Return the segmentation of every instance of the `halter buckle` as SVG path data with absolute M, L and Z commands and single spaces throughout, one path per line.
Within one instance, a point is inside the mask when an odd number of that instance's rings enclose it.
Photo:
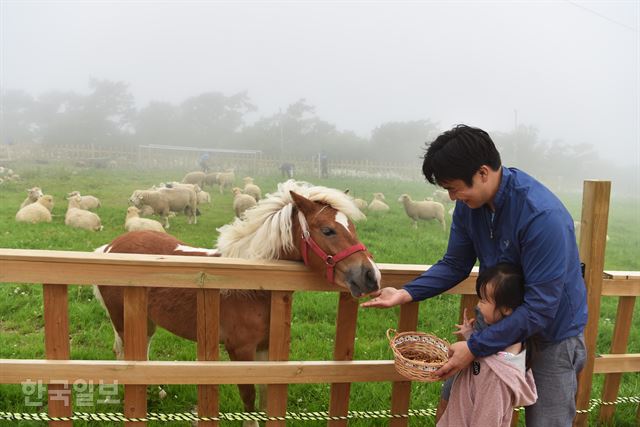
M 328 265 L 332 266 L 336 264 L 335 263 L 333 256 L 329 255 L 328 255 L 325 261 L 327 265 Z

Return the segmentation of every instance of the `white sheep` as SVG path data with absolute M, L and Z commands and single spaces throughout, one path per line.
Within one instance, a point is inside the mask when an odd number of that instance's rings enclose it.
M 209 204 L 211 203 L 211 199 L 210 194 L 206 191 L 200 190 L 202 191 L 197 192 L 197 198 L 198 204 L 202 204 L 206 203 Z
M 373 194 L 373 199 L 369 205 L 368 209 L 373 212 L 386 212 L 390 210 L 389 206 L 384 202 L 385 198 L 383 193 L 378 192 Z
M 224 189 L 232 187 L 235 181 L 235 175 L 233 171 L 224 172 L 218 173 L 216 177 L 216 181 L 218 182 L 220 194 L 224 194 Z
M 81 209 L 90 210 L 96 209 L 101 207 L 101 203 L 99 199 L 95 196 L 89 195 L 82 196 L 79 191 L 74 191 L 67 194 L 67 199 L 76 195 L 81 196 L 80 207 Z
M 243 194 L 241 188 L 235 187 L 231 190 L 234 195 L 233 208 L 237 217 L 240 218 L 244 212 L 248 209 L 253 207 L 257 205 L 256 201 L 251 195 Z
M 68 208 L 65 217 L 65 224 L 72 227 L 85 229 L 91 231 L 99 231 L 103 229 L 99 216 L 92 212 L 85 210 L 80 207 L 81 199 L 80 195 L 75 195 L 68 198 Z
M 185 175 L 181 183 L 196 184 L 201 188 L 203 188 L 206 175 L 204 172 L 198 171 L 193 171 L 195 172 L 190 172 Z
M 249 177 L 246 177 L 243 179 L 245 184 L 243 192 L 246 194 L 251 195 L 256 201 L 256 202 L 260 200 L 261 198 L 261 191 L 260 187 L 253 183 L 253 178 Z
M 355 204 L 361 212 L 367 209 L 368 208 L 368 204 L 366 200 L 359 198 L 355 198 L 354 201 Z
M 39 198 L 43 196 L 43 194 L 42 190 L 38 187 L 34 187 L 26 190 L 28 195 L 26 199 L 24 200 L 20 206 L 20 209 L 30 204 L 32 204 L 36 202 Z
M 418 219 L 427 220 L 435 219 L 442 224 L 443 230 L 446 230 L 446 226 L 444 214 L 444 207 L 441 203 L 433 201 L 413 201 L 409 195 L 403 193 L 397 201 L 403 203 L 406 214 L 412 219 L 414 228 L 417 228 L 417 223 Z
M 164 221 L 164 228 L 166 229 L 170 228 L 169 220 L 168 219 L 170 211 L 170 203 L 166 194 L 161 193 L 157 190 L 135 190 L 129 199 L 129 203 L 135 206 L 143 212 L 148 213 L 150 207 L 152 209 L 152 213 L 159 215 Z
M 15 217 L 16 221 L 21 222 L 35 223 L 44 222 L 51 222 L 52 220 L 51 211 L 54 205 L 53 197 L 50 195 L 42 195 L 35 203 L 29 204 L 21 208 L 17 213 Z
M 131 231 L 150 230 L 154 231 L 165 232 L 165 231 L 161 223 L 155 220 L 146 218 L 141 218 L 139 215 L 140 211 L 136 206 L 131 206 L 127 208 L 127 212 L 125 220 L 125 231 Z

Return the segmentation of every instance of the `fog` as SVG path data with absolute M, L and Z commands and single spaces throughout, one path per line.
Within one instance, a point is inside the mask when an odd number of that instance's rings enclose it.
M 217 92 L 229 96 L 244 92 L 256 109 L 243 116 L 247 125 L 278 113 L 303 97 L 320 119 L 367 140 L 383 123 L 428 120 L 440 131 L 462 122 L 494 132 L 508 133 L 522 125 L 536 130 L 541 141 L 592 145 L 600 157 L 632 171 L 640 169 L 639 50 L 640 5 L 638 1 L 460 2 L 243 2 L 1 2 L 1 85 L 3 90 L 23 90 L 35 97 L 52 90 L 88 94 L 90 78 L 126 83 L 139 110 L 155 100 L 175 104 L 202 93 Z

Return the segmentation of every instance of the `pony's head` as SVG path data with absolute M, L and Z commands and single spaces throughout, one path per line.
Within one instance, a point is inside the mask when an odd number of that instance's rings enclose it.
M 223 256 L 250 259 L 271 259 L 306 260 L 307 265 L 324 276 L 330 282 L 349 290 L 354 297 L 361 297 L 380 288 L 381 274 L 370 255 L 358 240 L 352 220 L 364 219 L 364 215 L 355 206 L 352 199 L 340 190 L 289 180 L 278 185 L 278 191 L 260 200 L 257 206 L 245 211 L 244 217 L 220 228 L 217 247 Z M 321 250 L 316 252 L 311 248 L 315 245 Z M 309 236 L 308 240 L 303 239 L 303 233 Z M 302 224 L 306 224 L 306 234 L 303 229 Z
M 380 272 L 364 245 L 359 241 L 353 224 L 347 215 L 326 202 L 312 201 L 292 191 L 290 193 L 296 208 L 297 215 L 294 219 L 299 225 L 298 250 L 306 265 L 326 276 L 326 280 L 349 290 L 354 297 L 360 297 L 379 289 L 381 276 Z

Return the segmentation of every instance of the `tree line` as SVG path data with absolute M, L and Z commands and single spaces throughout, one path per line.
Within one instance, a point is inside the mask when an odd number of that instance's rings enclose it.
M 284 158 L 310 157 L 322 152 L 333 159 L 414 162 L 423 155 L 425 144 L 440 133 L 440 125 L 430 119 L 382 123 L 372 131 L 370 138 L 364 138 L 349 130 L 338 130 L 336 126 L 318 116 L 314 107 L 304 99 L 297 100 L 280 111 L 249 123 L 247 117 L 258 110 L 246 91 L 230 95 L 217 92 L 208 92 L 190 97 L 178 104 L 154 101 L 142 108 L 136 108 L 135 99 L 127 83 L 91 78 L 88 95 L 67 91 L 52 91 L 34 96 L 22 90 L 3 90 L 1 94 L 0 134 L 3 144 L 35 143 L 56 145 L 65 144 L 126 145 L 155 144 L 231 149 L 257 149 L 270 156 L 280 156 Z M 536 175 L 570 181 L 587 177 L 602 164 L 593 146 L 585 143 L 570 144 L 559 140 L 543 141 L 534 127 L 521 126 L 508 132 L 489 131 L 500 149 L 505 164 L 518 166 Z

